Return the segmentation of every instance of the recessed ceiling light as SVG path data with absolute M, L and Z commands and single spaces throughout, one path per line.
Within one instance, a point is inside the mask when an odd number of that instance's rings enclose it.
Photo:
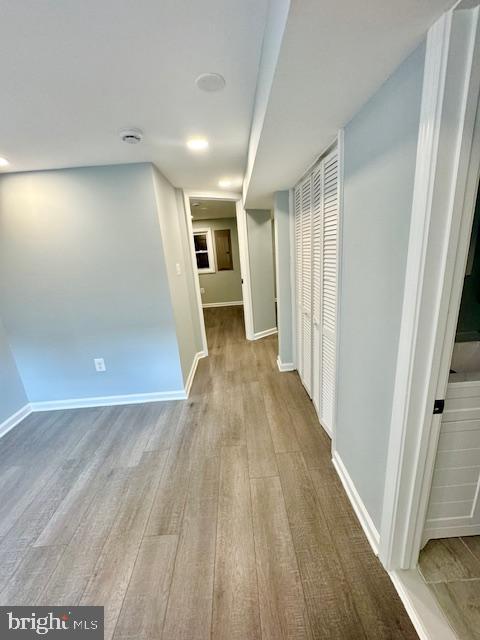
M 208 92 L 216 92 L 222 90 L 225 86 L 226 82 L 223 76 L 217 73 L 204 73 L 198 76 L 195 81 L 196 84 L 199 89 Z
M 9 165 L 9 161 L 6 159 L 2 157 L 0 157 L 0 167 L 5 167 Z
M 203 151 L 209 148 L 209 144 L 207 138 L 197 137 L 194 138 L 190 138 L 186 143 L 188 148 L 193 151 Z

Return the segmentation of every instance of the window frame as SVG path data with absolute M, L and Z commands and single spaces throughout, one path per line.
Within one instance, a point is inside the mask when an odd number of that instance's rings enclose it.
M 205 235 L 206 239 L 207 249 L 203 250 L 195 251 L 195 243 L 194 246 L 195 259 L 198 253 L 208 253 L 209 267 L 207 268 L 199 268 L 197 265 L 197 272 L 200 274 L 212 273 L 216 273 L 216 262 L 215 253 L 211 228 L 193 228 L 193 236 L 200 235 Z

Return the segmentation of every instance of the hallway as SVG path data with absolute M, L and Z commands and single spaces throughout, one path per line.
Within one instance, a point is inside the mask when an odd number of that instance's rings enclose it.
M 279 373 L 276 364 L 276 337 L 246 343 L 241 306 L 205 310 L 210 357 L 200 361 L 189 401 L 75 410 L 33 414 L 3 438 L 0 456 L 0 605 L 42 604 L 55 605 L 95 604 L 105 606 L 106 638 L 145 640 L 228 640 L 328 638 L 343 640 L 364 638 L 407 639 L 417 636 L 390 580 L 371 550 L 331 464 L 330 441 L 317 422 L 315 411 L 295 373 Z

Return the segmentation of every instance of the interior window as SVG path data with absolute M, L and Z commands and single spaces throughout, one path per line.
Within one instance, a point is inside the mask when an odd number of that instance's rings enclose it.
M 194 244 L 198 272 L 211 273 L 215 272 L 215 260 L 214 258 L 212 241 L 210 228 L 203 230 L 194 230 Z

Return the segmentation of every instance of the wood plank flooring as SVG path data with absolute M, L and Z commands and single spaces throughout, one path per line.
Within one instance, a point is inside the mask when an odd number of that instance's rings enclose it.
M 0 441 L 0 605 L 40 604 L 51 605 L 95 604 L 104 606 L 107 640 L 189 640 L 412 639 L 417 636 L 387 574 L 371 551 L 330 462 L 330 440 L 317 422 L 315 411 L 295 373 L 279 373 L 276 366 L 277 345 L 275 336 L 251 343 L 245 341 L 241 307 L 207 309 L 205 313 L 210 357 L 200 361 L 189 401 L 33 414 Z
M 440 606 L 460 640 L 480 640 L 480 536 L 467 536 L 462 538 L 456 537 L 434 540 L 430 540 L 420 554 L 419 565 L 420 571 L 425 581 L 433 592 Z

